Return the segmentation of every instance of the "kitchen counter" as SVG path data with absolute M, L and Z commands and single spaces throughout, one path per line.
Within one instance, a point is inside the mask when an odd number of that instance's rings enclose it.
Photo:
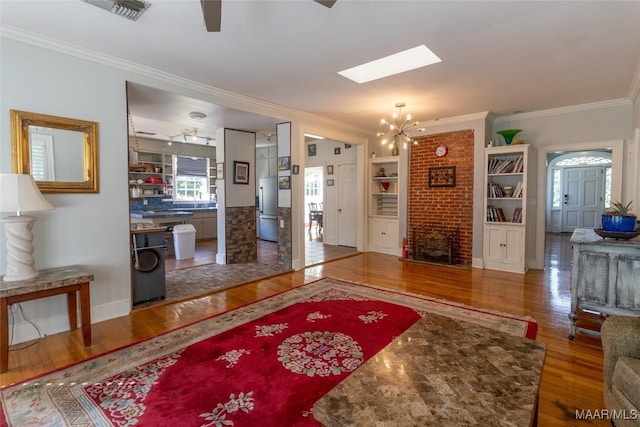
M 133 218 L 188 218 L 193 215 L 193 211 L 181 210 L 171 210 L 168 209 L 164 210 L 149 210 L 131 211 L 130 216 Z
M 168 228 L 165 226 L 158 226 L 151 224 L 140 223 L 131 227 L 130 232 L 132 234 L 150 233 L 159 232 L 165 232 Z

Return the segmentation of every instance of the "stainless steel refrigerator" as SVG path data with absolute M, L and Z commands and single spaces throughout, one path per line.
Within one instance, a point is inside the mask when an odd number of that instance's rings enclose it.
M 271 178 L 261 178 L 259 181 L 259 236 L 260 240 L 277 241 L 277 196 L 278 192 L 277 183 L 277 177 Z

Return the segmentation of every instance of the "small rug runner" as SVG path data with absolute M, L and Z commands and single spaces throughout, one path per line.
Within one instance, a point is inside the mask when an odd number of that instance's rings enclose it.
M 313 404 L 348 375 L 422 317 L 442 315 L 453 318 L 463 326 L 473 323 L 519 336 L 535 338 L 536 322 L 529 318 L 473 308 L 459 304 L 329 278 L 325 278 L 162 335 L 13 386 L 0 389 L 0 425 L 116 426 L 318 426 L 311 412 Z
M 290 270 L 282 268 L 275 264 L 244 263 L 223 265 L 215 264 L 208 264 L 180 269 L 167 272 L 165 278 L 166 295 L 164 300 L 157 300 L 136 304 L 136 309 L 143 308 L 194 298 L 244 284 L 248 282 L 281 274 Z

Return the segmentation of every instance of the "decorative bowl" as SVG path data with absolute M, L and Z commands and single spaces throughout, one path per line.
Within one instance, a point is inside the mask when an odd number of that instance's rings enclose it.
M 604 238 L 612 238 L 618 240 L 627 240 L 635 237 L 640 235 L 640 230 L 637 230 L 629 232 L 622 232 L 608 231 L 601 229 L 594 229 L 595 233 Z
M 496 132 L 501 135 L 502 135 L 505 141 L 506 145 L 511 145 L 513 140 L 514 136 L 519 133 L 523 131 L 519 129 L 507 129 L 509 130 L 504 130 Z

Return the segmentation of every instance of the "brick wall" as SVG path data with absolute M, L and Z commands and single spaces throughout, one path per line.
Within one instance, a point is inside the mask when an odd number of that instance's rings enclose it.
M 426 136 L 418 139 L 418 145 L 412 145 L 409 162 L 409 208 L 408 234 L 410 238 L 413 228 L 427 222 L 437 222 L 449 227 L 460 227 L 460 259 L 462 264 L 471 264 L 472 255 L 473 186 L 474 152 L 474 135 L 472 130 L 459 131 Z M 429 167 L 456 166 L 456 187 L 428 187 Z M 441 144 L 448 146 L 448 155 L 438 158 L 435 154 L 436 147 Z

